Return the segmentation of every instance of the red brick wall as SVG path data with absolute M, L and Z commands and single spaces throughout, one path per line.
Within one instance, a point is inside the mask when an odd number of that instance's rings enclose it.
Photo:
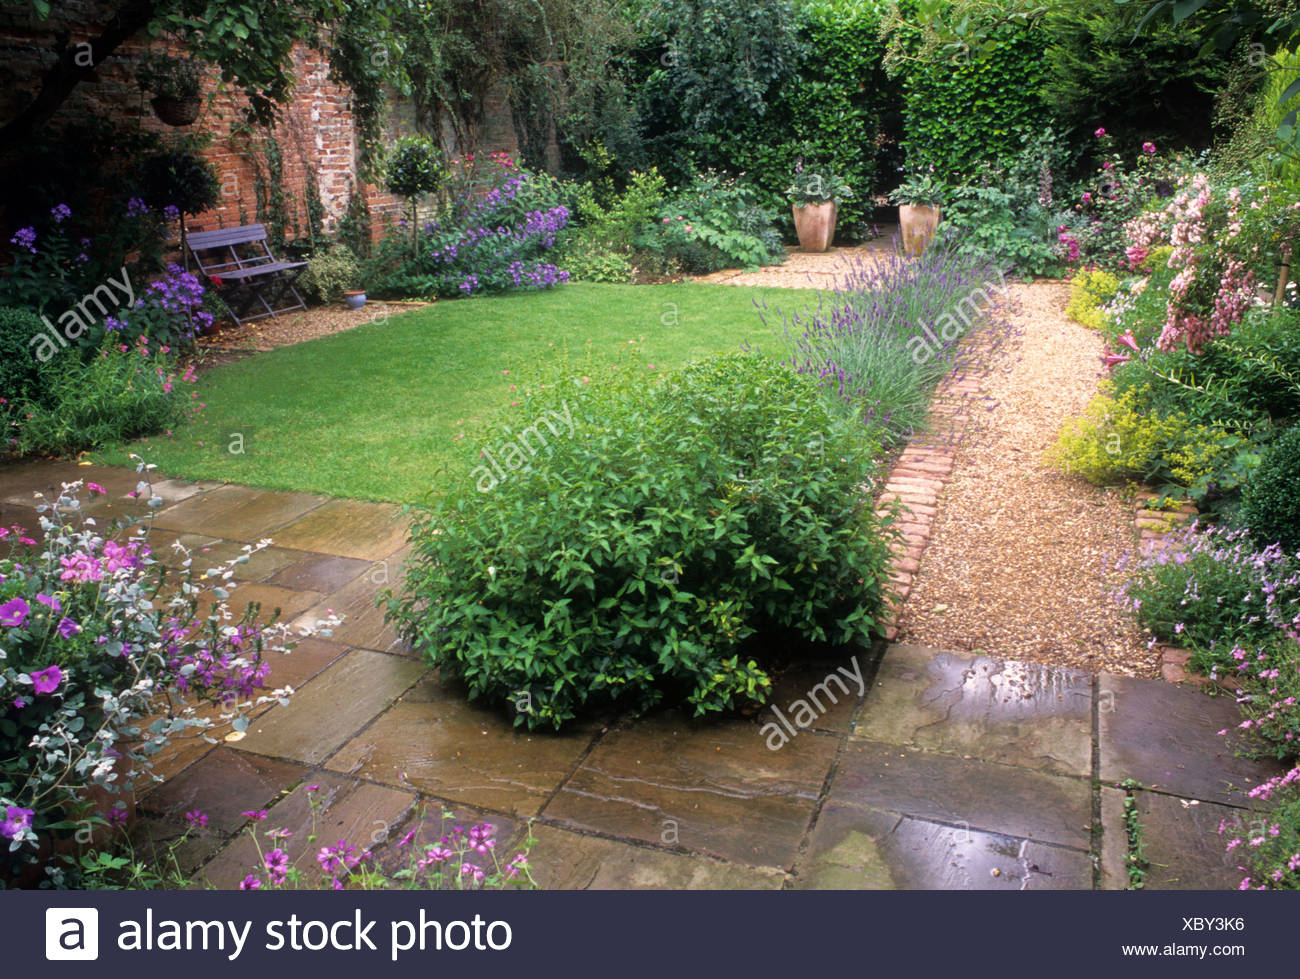
M 324 209 L 326 231 L 343 215 L 353 192 L 360 186 L 371 210 L 372 231 L 379 235 L 387 218 L 400 212 L 404 202 L 373 186 L 359 184 L 358 145 L 348 90 L 328 80 L 328 65 L 319 53 L 301 47 L 294 52 L 295 99 L 285 107 L 273 133 L 283 153 L 283 189 L 291 209 L 288 236 L 306 235 L 306 189 L 313 178 Z M 186 222 L 193 231 L 257 221 L 254 166 L 247 153 L 249 143 L 259 144 L 268 135 L 260 129 L 247 136 L 237 132 L 244 102 L 233 93 L 222 92 L 215 75 L 205 87 L 205 104 L 196 124 L 175 131 L 158 120 L 134 81 L 134 70 L 147 44 L 134 40 L 122 46 L 97 72 L 93 80 L 80 84 L 60 110 L 53 123 L 91 114 L 110 114 L 121 123 L 160 133 L 210 133 L 212 140 L 203 153 L 217 167 L 223 190 L 220 207 Z M 37 88 L 37 79 L 55 62 L 55 37 L 65 32 L 73 44 L 93 38 L 112 4 L 84 0 L 56 3 L 49 21 L 32 22 L 24 7 L 0 7 L 0 118 L 11 118 Z M 477 150 L 518 152 L 513 127 L 504 98 L 488 99 Z M 415 129 L 412 106 L 395 99 L 384 124 L 386 140 Z

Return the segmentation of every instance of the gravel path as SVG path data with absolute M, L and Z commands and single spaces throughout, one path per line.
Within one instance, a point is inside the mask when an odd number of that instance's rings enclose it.
M 1100 337 L 1064 317 L 1068 288 L 1059 282 L 1014 286 L 1022 331 L 1001 354 L 983 385 L 991 410 L 981 422 L 978 435 L 958 447 L 951 480 L 945 487 L 915 584 L 899 619 L 900 641 L 948 649 L 980 650 L 992 656 L 1136 676 L 1159 676 L 1158 657 L 1129 615 L 1115 606 L 1108 593 L 1120 580 L 1105 570 L 1116 555 L 1133 547 L 1132 510 L 1118 490 L 1101 490 L 1057 471 L 1043 459 L 1064 421 L 1081 413 L 1097 389 Z

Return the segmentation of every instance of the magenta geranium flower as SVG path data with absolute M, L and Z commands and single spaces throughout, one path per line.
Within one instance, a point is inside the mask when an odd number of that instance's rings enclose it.
M 1094 136 L 1098 138 L 1104 137 L 1106 134 L 1106 130 L 1102 127 L 1100 127 L 1095 131 Z
M 1152 155 L 1156 153 L 1156 145 L 1149 141 L 1143 143 L 1142 148 L 1143 152 L 1149 155 Z
M 30 605 L 20 597 L 15 598 L 0 606 L 0 625 L 12 627 L 21 627 L 30 611 Z
M 107 492 L 105 488 L 98 484 L 93 482 L 89 482 L 86 484 L 89 492 L 93 495 L 97 494 L 100 495 L 107 495 Z
M 64 639 L 67 639 L 81 631 L 81 627 L 76 623 L 70 619 L 63 617 L 58 625 L 57 630 Z
M 62 613 L 62 608 L 56 596 L 49 596 L 42 594 L 38 594 L 35 599 L 40 603 L 50 608 L 53 613 Z

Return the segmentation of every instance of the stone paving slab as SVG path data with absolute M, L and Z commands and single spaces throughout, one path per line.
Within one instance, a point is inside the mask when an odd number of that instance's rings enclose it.
M 216 832 L 232 835 L 247 821 L 240 813 L 272 805 L 283 790 L 311 773 L 303 766 L 233 750 L 227 746 L 220 746 L 144 796 L 141 802 L 141 809 L 181 826 L 186 812 L 197 810 L 207 815 L 209 827 Z
M 566 779 L 599 730 L 593 724 L 577 725 L 558 735 L 512 727 L 502 714 L 467 702 L 462 689 L 448 689 L 433 676 L 429 675 L 371 726 L 347 743 L 329 762 L 329 768 L 387 784 L 414 788 L 428 795 L 475 807 L 526 816 L 536 815 L 548 799 Z
M 876 742 L 919 746 L 929 751 L 1004 763 L 1049 773 L 1088 776 L 1091 772 L 1092 677 L 1077 671 L 940 652 L 913 646 L 895 645 L 885 655 L 853 734 Z
M 154 525 L 163 529 L 178 530 L 252 543 L 265 537 L 273 537 L 275 531 L 327 502 L 327 497 L 301 493 L 289 493 L 255 489 L 233 485 L 223 486 L 164 508 L 155 516 Z
M 378 561 L 398 551 L 406 541 L 408 525 L 401 515 L 401 508 L 394 505 L 345 500 L 331 500 L 276 531 L 275 541 L 279 546 L 369 561 Z
M 1197 690 L 1176 686 L 1157 680 L 1123 677 L 1105 673 L 1100 675 L 1099 738 L 1102 780 L 1114 783 L 1130 777 L 1152 789 L 1189 798 L 1239 805 L 1251 804 L 1244 792 L 1285 770 L 1276 760 L 1253 760 L 1233 754 L 1243 746 L 1236 738 L 1219 737 L 1219 730 L 1235 731 L 1242 715 L 1231 697 L 1210 697 Z
M 268 583 L 290 588 L 326 593 L 336 592 L 373 567 L 373 562 L 316 553 L 286 552 L 298 555 L 297 559 L 292 563 L 278 570 L 267 579 Z
M 292 622 L 294 627 L 313 626 L 332 612 L 344 617 L 343 622 L 332 630 L 332 636 L 335 640 L 359 647 L 388 652 L 409 652 L 393 627 L 384 620 L 384 609 L 376 607 L 376 598 L 386 587 L 399 587 L 378 583 L 377 576 L 366 573 L 355 579 L 318 603 Z
M 810 839 L 806 863 L 796 887 L 814 889 L 893 889 L 994 890 L 1091 889 L 1092 867 L 1088 853 L 961 827 L 955 827 L 851 805 L 827 804 Z
M 1090 844 L 1092 793 L 1089 781 L 1045 774 L 1027 769 L 921 752 L 907 747 L 852 740 L 845 748 L 827 801 L 853 804 L 1006 835 L 1087 850 Z
M 310 782 L 303 781 L 270 810 L 268 818 L 256 825 L 259 833 L 274 828 L 287 828 L 293 835 L 279 844 L 288 854 L 291 862 L 305 872 L 309 880 L 317 880 L 316 854 L 321 847 L 342 839 L 361 847 L 369 846 L 377 831 L 390 832 L 402 823 L 417 803 L 415 794 L 329 774 L 312 774 Z M 247 833 L 242 833 L 203 868 L 202 880 L 196 883 L 222 889 L 233 889 L 258 863 L 257 847 Z M 314 813 L 309 800 L 318 799 L 320 810 Z M 306 791 L 313 786 L 317 787 L 315 794 Z
M 239 750 L 288 759 L 312 765 L 321 763 L 391 704 L 426 672 L 426 667 L 410 660 L 365 650 L 356 650 L 339 659 L 305 684 L 295 695 L 288 706 L 276 706 L 250 725 L 246 738 L 235 745 Z
M 792 864 L 839 744 L 836 738 L 805 732 L 775 751 L 769 749 L 756 724 L 742 721 L 692 722 L 676 712 L 664 712 L 605 734 L 544 811 L 545 818 L 583 830 L 655 843 L 670 839 L 690 849 L 753 866 L 788 868 Z
M 694 889 L 727 890 L 774 890 L 782 887 L 786 876 L 780 872 L 652 849 L 627 843 L 586 836 L 547 826 L 539 826 L 533 831 L 538 843 L 530 859 L 534 879 L 545 889 L 584 890 L 671 890 Z
M 1242 862 L 1223 849 L 1228 837 L 1217 834 L 1220 822 L 1249 825 L 1261 818 L 1251 811 L 1151 792 L 1136 791 L 1134 795 L 1146 866 L 1145 889 L 1200 890 L 1235 890 L 1247 873 L 1237 867 Z M 1107 889 L 1126 889 L 1129 883 L 1125 856 L 1129 845 L 1123 807 L 1126 793 L 1121 789 L 1102 787 L 1103 846 L 1102 851 L 1102 886 Z

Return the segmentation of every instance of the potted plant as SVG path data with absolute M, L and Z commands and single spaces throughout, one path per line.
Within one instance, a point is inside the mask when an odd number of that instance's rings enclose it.
M 824 252 L 829 247 L 834 235 L 839 202 L 853 198 L 853 190 L 831 170 L 805 170 L 801 160 L 796 166 L 793 182 L 786 192 L 791 201 L 796 233 L 802 250 L 810 252 Z
M 921 255 L 932 239 L 940 218 L 940 209 L 945 189 L 942 183 L 934 179 L 932 172 L 927 171 L 914 175 L 906 180 L 890 194 L 890 201 L 899 205 L 899 219 L 904 251 L 909 256 Z
M 176 58 L 166 54 L 148 54 L 142 58 L 136 73 L 136 79 L 141 90 L 155 93 L 151 104 L 158 118 L 169 126 L 188 126 L 197 119 L 201 105 L 200 95 L 203 75 L 200 63 L 190 58 Z

